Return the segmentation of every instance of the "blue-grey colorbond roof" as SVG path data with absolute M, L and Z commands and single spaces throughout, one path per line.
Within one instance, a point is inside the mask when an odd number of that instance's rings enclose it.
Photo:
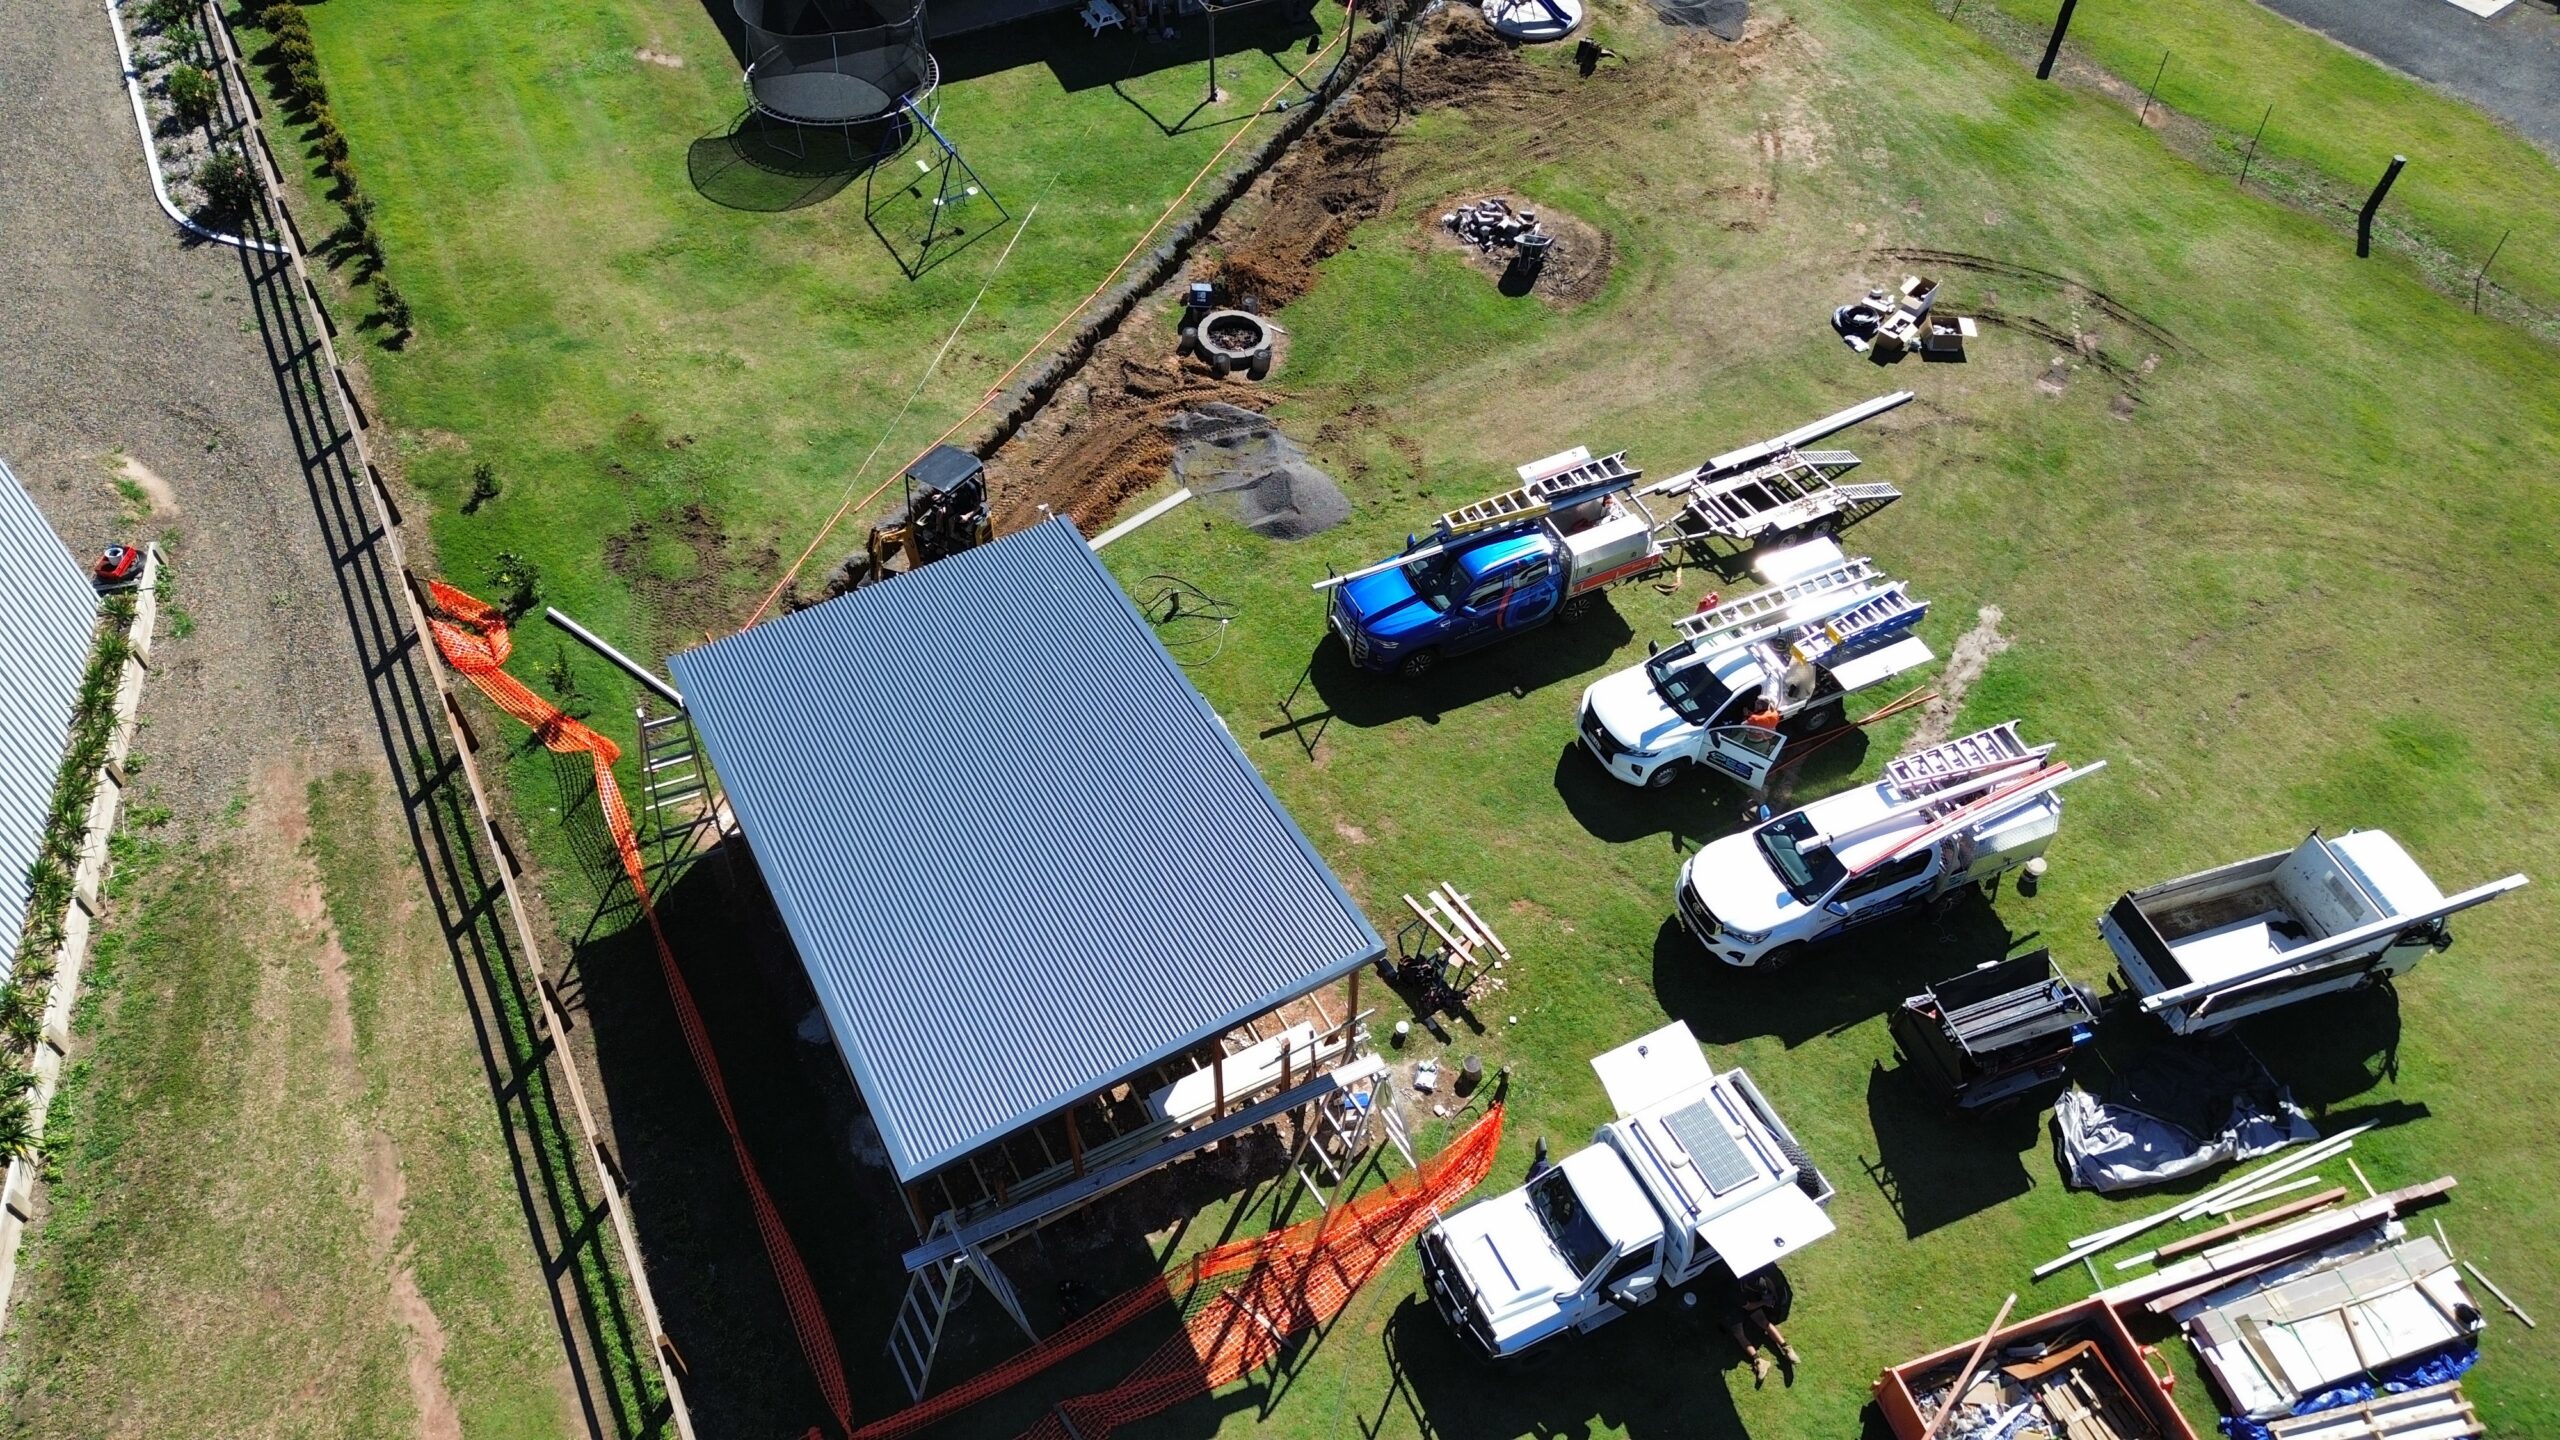
M 674 657 L 668 663 L 900 1177 L 911 1180 L 1353 969 L 1384 950 L 1377 934 L 1072 524 L 1063 517 Z
M 12 971 L 30 898 L 29 869 L 41 850 L 78 696 L 95 641 L 100 605 L 89 578 L 4 462 L 0 464 L 0 979 Z

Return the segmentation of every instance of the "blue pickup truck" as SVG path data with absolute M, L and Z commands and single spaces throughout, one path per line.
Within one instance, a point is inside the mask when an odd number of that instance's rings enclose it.
M 1318 585 L 1335 589 L 1329 620 L 1360 668 L 1418 678 L 1443 657 L 1466 652 L 1558 618 L 1578 618 L 1607 584 L 1652 570 L 1662 562 L 1653 522 L 1632 494 L 1637 475 L 1620 454 L 1593 459 L 1580 449 L 1521 468 L 1523 487 L 1449 513 L 1429 542 L 1409 538 L 1404 555 Z

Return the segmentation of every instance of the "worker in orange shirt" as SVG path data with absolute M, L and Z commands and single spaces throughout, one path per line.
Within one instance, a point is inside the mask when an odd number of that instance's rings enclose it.
M 1780 712 L 1774 701 L 1763 695 L 1755 700 L 1754 705 L 1742 722 L 1746 725 L 1773 731 L 1777 730 L 1782 722 Z

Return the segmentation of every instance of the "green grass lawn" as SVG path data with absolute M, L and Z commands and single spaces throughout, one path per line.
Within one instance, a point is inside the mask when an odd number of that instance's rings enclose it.
M 1126 583 L 1160 570 L 1193 578 L 1239 608 L 1233 636 L 1193 672 L 1353 891 L 1391 924 L 1401 893 L 1446 878 L 1471 891 L 1520 955 L 1470 1050 L 1518 1067 L 1509 1178 L 1540 1133 L 1572 1145 L 1607 1113 L 1584 1058 L 1676 1016 L 1760 1079 L 1840 1186 L 1840 1234 L 1791 1264 L 1807 1368 L 1794 1388 L 1754 1391 L 1730 1346 L 1674 1314 L 1641 1314 L 1528 1375 L 1477 1372 L 1394 1272 L 1286 1379 L 1221 1397 L 1226 1432 L 1850 1435 L 1878 1367 L 1975 1333 L 2012 1288 L 2029 1314 L 2089 1290 L 2079 1271 L 2030 1287 L 2027 1270 L 2100 1222 L 2157 1207 L 2064 1193 L 2037 1117 L 1943 1118 L 1896 1073 L 1882 1013 L 1929 980 L 2037 944 L 2092 983 L 2109 968 L 2094 920 L 2119 890 L 2356 825 L 2391 829 L 2450 885 L 2539 867 L 2554 845 L 2554 498 L 2538 478 L 2560 455 L 2546 352 L 2432 294 L 2398 264 L 2356 263 L 2325 228 L 2197 172 L 2100 100 L 2035 85 L 2001 54 L 1918 7 L 1798 0 L 1798 25 L 1739 86 L 1646 87 L 1677 51 L 1646 19 L 1603 19 L 1630 72 L 1574 91 L 1581 119 L 1537 152 L 1446 115 L 1412 137 L 1400 212 L 1369 226 L 1285 320 L 1296 337 L 1282 411 L 1307 436 L 1331 422 L 1353 435 L 1327 457 L 1356 481 L 1354 521 L 1314 542 L 1270 544 L 1193 505 L 1109 551 Z M 1941 653 L 1992 604 L 2013 642 L 1968 699 L 1969 724 L 2011 718 L 2109 771 L 2075 786 L 2042 892 L 1875 935 L 1766 984 L 1716 971 L 1666 924 L 1681 854 L 1733 824 L 1738 795 L 1711 787 L 1663 798 L 1622 791 L 1571 750 L 1578 687 L 1639 657 L 1708 582 L 1619 591 L 1618 615 L 1455 662 L 1416 688 L 1317 673 L 1333 718 L 1312 763 L 1275 708 L 1310 658 L 1322 623 L 1305 581 L 1374 558 L 1517 462 L 1573 443 L 1628 448 L 1658 474 L 1890 387 L 1921 400 L 1845 438 L 1909 495 L 1852 537 L 1937 604 L 1925 632 Z M 2378 1076 L 2389 1008 L 2324 1005 L 2252 1033 L 2308 1100 L 2338 1115 L 2392 1102 L 2424 1110 L 2358 1144 L 2377 1185 L 2459 1174 L 2452 1240 L 2520 1296 L 2552 1293 L 2555 1160 L 2524 1098 L 2549 1090 L 2548 881 L 2461 923 L 2459 945 L 2402 986 L 2395 1075 Z M 2095 332 L 2110 358 L 2160 364 L 2134 387 L 2079 362 L 2058 397 L 2035 386 L 2055 352 L 2021 333 L 1990 330 L 1966 366 L 1871 367 L 1822 326 L 1827 307 L 1893 268 L 1863 253 L 1874 240 L 1972 252 L 2088 279 L 2177 338 L 2163 347 L 2053 290 L 1957 273 L 1950 297 Z M 1500 183 L 1609 227 L 1627 268 L 1603 303 L 1569 315 L 1500 300 L 1473 270 L 1408 238 L 1444 195 Z M 2498 1315 L 2469 1386 L 2494 1434 L 2560 1427 L 2560 1365 L 2547 1341 Z M 1819 756 L 1806 794 L 1871 776 L 1909 728 L 1894 722 L 1859 756 Z M 2190 1413 L 2212 1412 L 2180 1343 Z M 1147 1433 L 1198 1433 L 1208 1419 L 1186 1413 Z
M 1222 34 L 1224 101 L 1168 137 L 1206 88 L 1192 51 L 1118 32 L 1095 40 L 1068 14 L 1002 52 L 962 45 L 946 58 L 938 120 L 1013 219 L 975 201 L 954 212 L 977 239 L 910 282 L 865 221 L 861 178 L 824 202 L 776 214 L 725 208 L 695 189 L 688 153 L 730 127 L 745 105 L 737 62 L 700 0 L 601 0 L 502 8 L 456 0 L 340 0 L 308 9 L 335 109 L 379 213 L 390 271 L 415 307 L 418 335 L 401 351 L 372 350 L 369 364 L 403 470 L 434 508 L 433 533 L 446 573 L 477 586 L 502 550 L 534 559 L 552 601 L 639 650 L 657 651 L 739 622 L 842 499 L 877 445 L 865 492 L 977 403 L 990 383 L 1115 266 L 1247 116 L 1301 67 L 1320 80 L 1343 17 L 1329 6 L 1309 28 L 1231 23 Z M 503 493 L 468 516 L 459 511 L 477 465 L 492 466 Z M 861 540 L 865 511 L 813 562 L 815 579 Z M 930 382 L 924 374 L 975 299 L 976 313 Z M 694 504 L 716 517 L 716 532 L 683 523 Z M 1026 216 L 1029 222 L 1000 273 L 996 263 Z M 918 238 L 882 221 L 904 251 Z
M 1145 1426 L 1143 1433 L 1843 1436 L 1879 1366 L 1966 1337 L 2068 1237 L 2151 1205 L 2063 1194 L 2035 1116 L 1949 1121 L 1894 1075 L 1882 1013 L 1928 980 L 2030 944 L 2094 981 L 2107 964 L 2093 921 L 2118 890 L 2359 824 L 2392 829 L 2450 885 L 2537 866 L 2554 850 L 2560 617 L 2551 589 L 2560 421 L 2548 350 L 2435 294 L 2403 260 L 2355 261 L 2332 227 L 2208 175 L 2100 98 L 2034 82 L 1993 45 L 1909 2 L 1787 0 L 1744 52 L 1662 30 L 1640 6 L 1601 6 L 1596 33 L 1625 58 L 1580 83 L 1553 49 L 1524 57 L 1545 78 L 1518 110 L 1426 116 L 1394 153 L 1399 199 L 1291 310 L 1280 414 L 1348 479 L 1353 522 L 1294 547 L 1261 541 L 1192 506 L 1109 552 L 1124 578 L 1169 570 L 1237 604 L 1240 623 L 1194 673 L 1319 847 L 1385 925 L 1401 892 L 1446 879 L 1473 893 L 1521 955 L 1472 1050 L 1516 1068 L 1510 1177 L 1541 1133 L 1570 1146 L 1606 1114 L 1585 1058 L 1676 1015 L 1763 1083 L 1840 1186 L 1840 1233 L 1797 1261 L 1799 1382 L 1755 1392 L 1726 1343 L 1670 1313 L 1637 1315 L 1526 1374 L 1472 1369 L 1398 1268 L 1286 1370 Z M 719 623 L 823 518 L 993 264 L 993 239 L 910 286 L 844 197 L 784 216 L 721 211 L 692 193 L 682 151 L 735 112 L 734 72 L 698 6 L 647 0 L 534 10 L 337 0 L 312 10 L 326 68 L 421 335 L 371 369 L 450 574 L 470 583 L 505 548 L 541 562 L 558 603 L 654 646 Z M 1584 442 L 1666 472 L 1885 389 L 1922 397 L 1849 441 L 1909 494 L 1854 538 L 1937 604 L 1926 633 L 1941 652 L 1991 604 L 2011 640 L 1967 705 L 2112 768 L 2078 785 L 2042 891 L 1875 936 L 1766 984 L 1713 971 L 1666 924 L 1680 856 L 1734 822 L 1736 795 L 1622 793 L 1571 751 L 1578 687 L 1638 657 L 1707 582 L 1621 591 L 1615 615 L 1466 660 L 1412 690 L 1324 673 L 1308 700 L 1335 712 L 1311 761 L 1278 712 L 1321 633 L 1309 578 L 1375 557 L 1525 459 Z M 2529 1306 L 2560 1291 L 2560 1162 L 2521 1098 L 2555 1089 L 2540 938 L 2556 919 L 2549 878 L 2460 924 L 2461 944 L 2403 986 L 2391 1075 L 2372 1011 L 2327 1006 L 2259 1037 L 2311 1100 L 2338 1113 L 2392 1101 L 2427 1112 L 2359 1143 L 2377 1184 L 2459 1173 L 2452 1239 Z M 1136 108 L 1033 63 L 950 86 L 945 117 L 1015 214 L 1059 184 L 888 454 L 920 446 L 1106 269 L 1220 139 L 1162 136 Z M 2078 278 L 2176 338 L 2156 341 L 2067 287 L 1950 271 L 1947 300 L 2095 338 L 2066 357 L 2023 330 L 1988 327 L 1968 365 L 1873 368 L 1829 336 L 1828 307 L 1904 269 L 1876 247 L 1954 249 Z M 1417 231 L 1447 196 L 1503 187 L 1608 229 L 1621 269 L 1601 299 L 1569 313 L 1509 300 Z M 2421 174 L 2464 175 L 2480 205 L 2548 203 L 2560 175 L 2451 104 L 2416 90 L 2391 104 L 2469 147 L 2451 169 L 2405 141 L 2304 117 L 2344 158 L 2401 147 Z M 2471 1389 L 2494 1433 L 2560 1432 L 2560 1368 L 2547 1341 L 2496 1315 Z M 2186 6 L 2307 67 L 2320 43 L 2231 0 Z M 1873 773 L 1907 725 L 1809 766 L 1808 795 Z M 477 515 L 456 513 L 471 465 L 488 461 L 507 488 Z M 875 1411 L 895 1390 L 876 1356 L 852 1355 Z M 2065 1274 L 2021 1299 L 2036 1309 L 2087 1290 Z M 1149 94 L 1186 102 L 1197 72 L 1161 72 Z M 704 505 L 723 540 L 684 527 L 686 505 Z M 634 60 L 640 46 L 685 56 L 682 70 Z M 2396 91 L 2357 61 L 2352 86 Z M 2209 1413 L 2190 1365 L 2181 1400 Z
M 202 833 L 163 832 L 124 849 L 114 928 L 102 935 L 77 1026 L 87 1044 L 57 1103 L 46 1140 L 56 1168 L 43 1227 L 31 1237 L 1 1393 L 0 1435 L 25 1436 L 432 1434 L 430 1409 L 472 1434 L 523 1440 L 582 1433 L 539 1258 L 526 1239 L 464 1012 L 424 897 L 381 891 L 409 863 L 386 792 L 352 772 L 303 784 L 281 773 Z
M 2552 165 L 2544 152 L 2474 107 L 2381 66 L 2258 4 L 2218 0 L 2154 0 L 2142 5 L 2093 5 L 2075 13 L 2068 43 L 2140 91 L 2160 73 L 2159 99 L 2221 131 L 2235 169 L 2239 150 L 2264 119 L 2261 161 L 2307 169 L 2328 178 L 2346 199 L 2346 224 L 2396 152 L 2410 159 L 2387 204 L 2390 223 L 2407 227 L 2455 257 L 2465 280 L 2513 228 L 2492 274 L 2546 313 L 2560 310 L 2560 195 L 2549 182 Z M 2054 0 L 1992 0 L 1999 11 L 2045 34 L 2058 10 Z

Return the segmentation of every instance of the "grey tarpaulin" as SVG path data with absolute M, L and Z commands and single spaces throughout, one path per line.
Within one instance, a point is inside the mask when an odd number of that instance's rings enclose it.
M 1177 479 L 1204 500 L 1269 539 L 1301 539 L 1331 528 L 1349 516 L 1350 504 L 1337 484 L 1266 417 L 1234 405 L 1212 402 L 1177 415 L 1164 423 L 1176 439 L 1174 470 Z
M 2308 1116 L 2241 1043 L 2227 1038 L 2218 1041 L 2158 1047 L 2126 1066 L 2103 1099 L 2075 1085 L 2058 1098 L 2055 1113 L 2058 1161 L 2067 1186 L 2117 1192 L 2161 1184 L 2229 1162 L 2251 1159 L 2318 1136 Z
M 1740 41 L 1749 13 L 1748 0 L 1654 0 L 1654 5 L 1662 20 L 1671 24 L 1705 29 L 1725 41 Z

